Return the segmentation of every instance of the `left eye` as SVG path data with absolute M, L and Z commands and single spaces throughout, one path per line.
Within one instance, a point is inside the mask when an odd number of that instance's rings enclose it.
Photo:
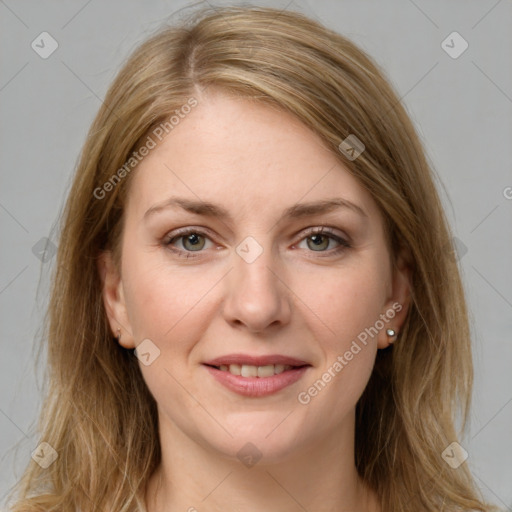
M 315 252 L 323 252 L 329 249 L 332 249 L 340 245 L 345 247 L 349 246 L 347 242 L 341 238 L 335 235 L 329 233 L 323 232 L 315 232 L 305 237 L 297 246 L 302 249 L 301 244 L 306 243 L 307 248 Z M 334 247 L 330 246 L 334 243 Z

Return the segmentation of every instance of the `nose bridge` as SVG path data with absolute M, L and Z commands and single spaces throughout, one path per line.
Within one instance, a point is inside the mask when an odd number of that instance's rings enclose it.
M 233 256 L 233 270 L 230 274 L 229 285 L 224 312 L 228 321 L 243 324 L 248 328 L 255 331 L 264 329 L 271 324 L 288 322 L 290 311 L 286 287 L 279 280 L 274 269 L 279 268 L 279 263 L 275 259 L 268 237 L 260 237 L 258 241 L 253 237 L 246 237 L 236 248 L 236 252 Z
M 236 280 L 236 287 L 241 290 L 245 290 L 254 294 L 276 296 L 283 291 L 277 289 L 278 281 L 275 270 L 275 263 L 269 250 L 267 254 L 261 255 L 255 260 L 249 263 L 241 258 L 236 261 L 233 276 Z M 254 298 L 256 299 L 259 297 L 255 295 Z

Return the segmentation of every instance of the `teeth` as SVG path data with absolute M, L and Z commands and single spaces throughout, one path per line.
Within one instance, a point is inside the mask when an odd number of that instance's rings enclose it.
M 292 366 L 279 364 L 273 365 L 258 366 L 248 365 L 230 364 L 232 365 L 220 365 L 219 368 L 222 371 L 229 371 L 231 374 L 244 377 L 258 377 L 262 378 L 269 377 L 282 373 L 293 368 Z
M 257 377 L 258 373 L 258 367 L 250 365 L 242 365 L 241 368 L 241 376 L 244 377 Z
M 226 367 L 226 371 L 230 370 L 229 371 L 229 372 L 235 375 L 241 375 L 241 366 L 237 364 L 232 364 Z
M 274 365 L 268 365 L 264 366 L 261 366 L 257 367 L 257 376 L 260 377 L 269 377 L 274 375 Z

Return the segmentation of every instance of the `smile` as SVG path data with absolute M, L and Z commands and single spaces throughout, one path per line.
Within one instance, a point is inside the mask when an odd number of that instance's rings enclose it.
M 247 397 L 262 397 L 274 394 L 300 380 L 311 365 L 301 360 L 284 356 L 252 356 L 237 354 L 218 358 L 203 364 L 206 369 L 217 382 L 231 391 Z
M 234 364 L 222 365 L 216 368 L 222 371 L 226 371 L 234 375 L 245 377 L 255 377 L 264 378 L 283 373 L 285 371 L 291 370 L 294 366 L 278 364 L 274 365 L 273 364 L 261 366 Z

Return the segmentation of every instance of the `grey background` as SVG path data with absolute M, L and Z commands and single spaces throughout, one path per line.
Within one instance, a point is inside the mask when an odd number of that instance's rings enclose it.
M 511 157 L 512 149 L 512 4 L 511 0 L 453 1 L 321 1 L 289 0 L 258 3 L 284 9 L 299 10 L 351 38 L 376 59 L 398 91 L 420 133 L 428 155 L 439 176 L 441 195 L 456 237 L 472 318 L 476 378 L 470 429 L 462 444 L 469 454 L 468 461 L 486 497 L 507 510 L 512 510 L 512 271 L 512 187 Z M 45 236 L 58 243 L 51 230 L 61 208 L 85 135 L 111 80 L 128 54 L 164 21 L 181 19 L 177 10 L 191 3 L 176 1 L 28 1 L 0 0 L 0 47 L 2 67 L 0 81 L 1 165 L 0 220 L 3 240 L 0 273 L 1 339 L 0 378 L 0 497 L 6 494 L 28 461 L 39 441 L 34 432 L 40 404 L 40 367 L 35 374 L 33 349 L 47 298 L 48 275 L 53 259 L 43 264 L 33 253 L 33 247 Z M 30 46 L 42 31 L 48 31 L 60 46 L 51 56 L 43 60 Z M 454 60 L 442 49 L 441 42 L 455 30 L 470 44 L 464 53 Z

